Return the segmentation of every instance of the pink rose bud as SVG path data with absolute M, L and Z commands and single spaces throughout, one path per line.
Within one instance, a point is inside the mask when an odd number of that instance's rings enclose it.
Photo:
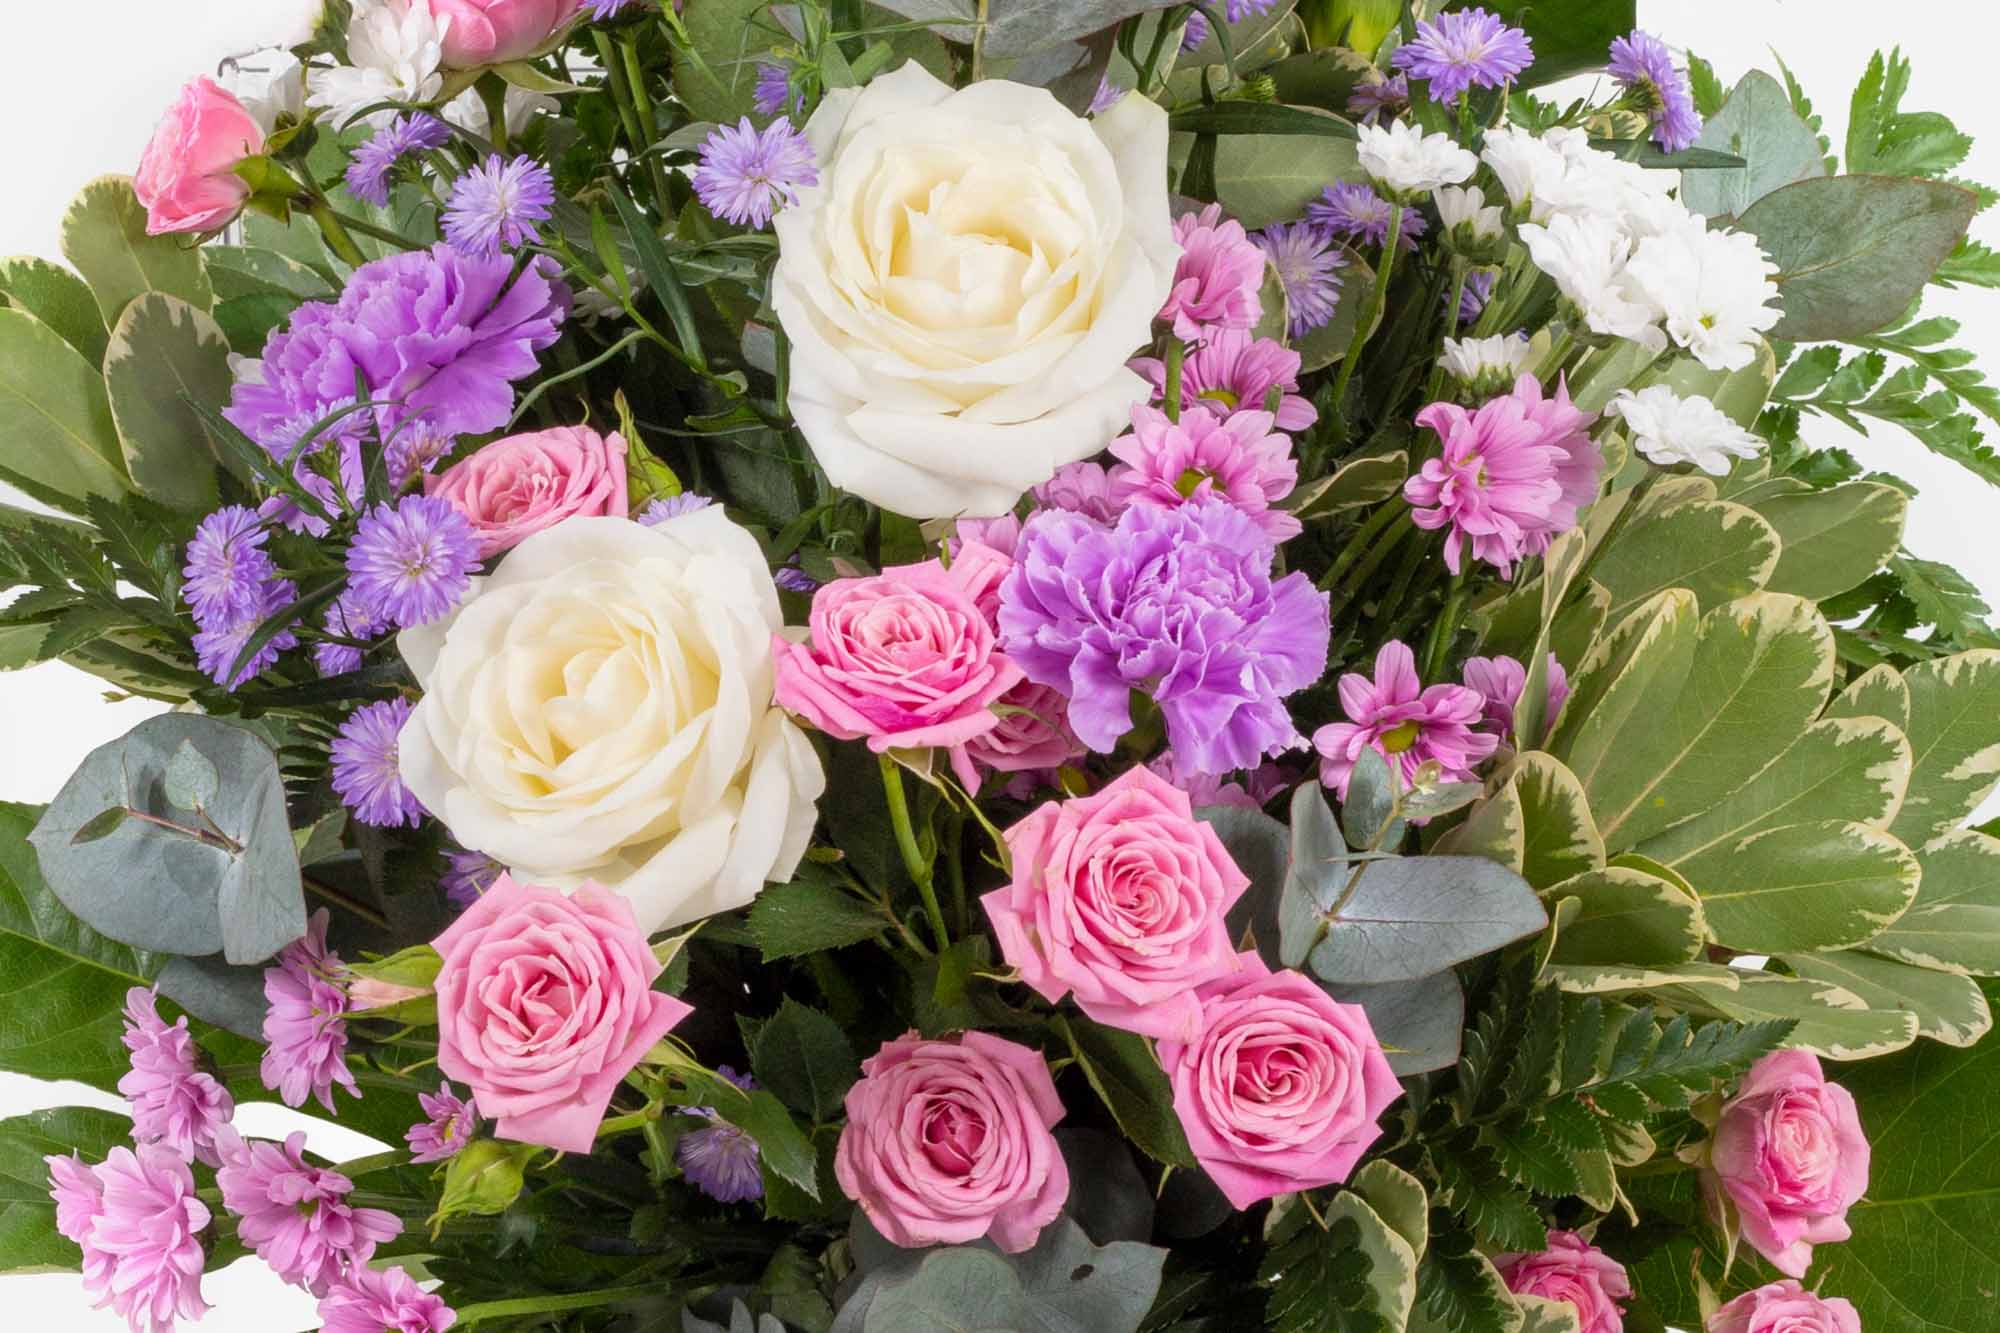
M 873 577 L 839 579 L 824 585 L 814 594 L 807 645 L 775 635 L 776 703 L 822 731 L 842 740 L 866 739 L 871 750 L 945 748 L 961 784 L 976 793 L 980 777 L 965 747 L 999 725 L 992 705 L 1024 678 L 1021 669 L 998 651 L 995 628 L 979 601 L 991 593 L 1012 562 L 989 548 L 968 541 L 948 570 L 938 561 L 892 567 Z
M 383 1009 L 431 994 L 431 990 L 368 977 L 357 977 L 347 987 L 349 1007 L 356 1012 Z
M 1060 1211 L 1070 1191 L 1067 1167 L 1050 1130 L 1065 1114 L 1043 1057 L 1033 1049 L 973 1030 L 951 1040 L 924 1040 L 915 1031 L 882 1046 L 863 1066 L 863 1077 L 845 1095 L 846 1122 L 838 1146 L 835 1166 L 838 1183 L 888 1241 L 905 1248 L 967 1243 L 988 1235 L 1006 1253 L 1024 1252 Z
M 1624 1266 L 1573 1232 L 1551 1230 L 1547 1236 L 1547 1248 L 1540 1253 L 1499 1255 L 1493 1260 L 1508 1288 L 1516 1294 L 1569 1303 L 1577 1311 L 1579 1333 L 1621 1333 L 1623 1326 L 1623 1301 L 1633 1294 Z
M 568 896 L 553 889 L 523 885 L 504 874 L 433 943 L 445 961 L 435 983 L 439 1009 L 439 1068 L 448 1077 L 471 1086 L 479 1113 L 494 1120 L 498 1137 L 574 1152 L 589 1152 L 614 1089 L 654 1044 L 692 1010 L 687 1004 L 650 988 L 662 970 L 624 898 L 590 882 Z
M 982 898 L 1006 961 L 1020 971 L 1023 981 L 1053 1003 L 1073 993 L 1081 1010 L 1100 1023 L 1166 1040 L 1192 1042 L 1199 1034 L 1203 1015 L 1196 988 L 1235 973 L 1240 965 L 1223 918 L 1249 885 L 1210 826 L 1196 820 L 1187 794 L 1143 767 L 1131 769 L 1094 795 L 1042 805 L 1005 833 L 1014 871 L 1011 884 Z
M 584 0 L 428 0 L 432 14 L 443 23 L 442 53 L 444 66 L 461 69 L 523 59 L 547 43 L 580 9 Z
M 1735 1096 L 1722 1108 L 1703 1182 L 1711 1196 L 1733 1204 L 1743 1238 L 1784 1274 L 1802 1278 L 1810 1264 L 1813 1244 L 1847 1240 L 1846 1211 L 1866 1192 L 1870 1153 L 1851 1094 L 1826 1080 L 1816 1055 L 1792 1048 L 1767 1055 L 1750 1068 Z
M 166 113 L 142 155 L 133 184 L 138 201 L 148 210 L 148 234 L 205 233 L 219 230 L 240 212 L 252 192 L 250 185 L 233 172 L 243 159 L 262 153 L 266 141 L 262 127 L 235 97 L 204 75 L 185 86 Z
M 478 539 L 481 561 L 512 548 L 528 537 L 573 516 L 626 516 L 628 510 L 627 443 L 616 432 L 604 437 L 586 427 L 562 427 L 508 437 L 489 444 L 426 483 L 426 494 L 445 498 L 469 520 Z
M 1376 1118 L 1403 1094 L 1362 1007 L 1335 1001 L 1307 977 L 1291 970 L 1272 973 L 1254 952 L 1245 952 L 1238 972 L 1201 988 L 1200 1033 L 1191 1041 L 1160 1040 L 1157 1053 L 1173 1085 L 1176 1112 L 1196 1158 L 1233 1206 L 1240 1210 L 1269 1197 L 1343 1181 L 1381 1132 Z
M 1862 1333 L 1858 1310 L 1848 1301 L 1840 1298 L 1823 1298 L 1805 1289 L 1798 1281 L 1789 1279 L 1762 1286 L 1735 1298 L 1710 1315 L 1705 1325 L 1705 1333 Z

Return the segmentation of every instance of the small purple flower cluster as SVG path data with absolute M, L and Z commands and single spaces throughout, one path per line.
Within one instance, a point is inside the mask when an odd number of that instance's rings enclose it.
M 801 131 L 794 129 L 788 117 L 781 116 L 760 132 L 746 116 L 736 126 L 722 125 L 705 139 L 692 180 L 698 199 L 713 215 L 736 225 L 763 229 L 782 205 L 796 201 L 798 188 L 819 183 L 813 149 Z

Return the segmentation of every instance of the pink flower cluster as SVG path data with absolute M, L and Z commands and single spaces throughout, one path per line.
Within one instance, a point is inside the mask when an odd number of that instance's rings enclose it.
M 403 1225 L 395 1215 L 379 1209 L 354 1207 L 347 1200 L 354 1186 L 345 1174 L 311 1165 L 304 1159 L 304 1131 L 294 1132 L 281 1144 L 265 1141 L 243 1141 L 230 1130 L 224 1146 L 224 1162 L 216 1174 L 225 1208 L 238 1216 L 237 1238 L 263 1258 L 281 1278 L 323 1297 L 350 1268 L 367 1264 L 377 1246 L 399 1235 Z
M 208 1208 L 198 1200 L 190 1164 L 169 1145 L 142 1143 L 133 1148 L 113 1147 L 102 1164 L 92 1167 L 71 1156 L 46 1157 L 59 1232 L 82 1248 L 85 1291 L 126 1319 L 133 1333 L 172 1333 L 178 1319 L 197 1320 L 209 1309 L 199 1290 L 206 1256 L 199 1236 L 212 1218 Z
M 158 1017 L 153 990 L 137 987 L 128 990 L 123 1042 L 131 1054 L 131 1069 L 117 1083 L 131 1107 L 134 1140 L 140 1143 L 159 1143 L 171 1149 L 184 1161 L 199 1160 L 211 1166 L 219 1164 L 218 1136 L 234 1116 L 234 1099 L 215 1077 L 198 1069 L 200 1054 L 183 1016 L 169 1026 Z
M 346 1061 L 347 970 L 339 957 L 327 947 L 328 912 L 322 908 L 311 917 L 306 935 L 287 946 L 263 976 L 268 1007 L 262 1028 L 267 1047 L 260 1066 L 261 1080 L 289 1106 L 300 1107 L 311 1094 L 331 1113 L 334 1109 L 332 1088 L 337 1084 L 360 1096 Z
M 1262 315 L 1260 295 L 1265 267 L 1264 253 L 1251 241 L 1239 221 L 1222 218 L 1220 204 L 1211 204 L 1197 213 L 1187 213 L 1175 220 L 1174 235 L 1183 252 L 1158 319 L 1171 324 L 1176 338 L 1195 343 L 1219 329 L 1250 329 Z
M 1132 432 L 1112 442 L 1108 451 L 1123 464 L 1110 472 L 1111 497 L 1118 505 L 1151 504 L 1166 509 L 1214 495 L 1250 516 L 1274 546 L 1300 533 L 1303 524 L 1294 516 L 1274 506 L 1296 487 L 1298 475 L 1289 437 L 1275 430 L 1273 414 L 1260 410 L 1244 410 L 1221 416 L 1199 409 L 1184 412 L 1177 423 L 1160 410 L 1142 404 L 1132 407 Z

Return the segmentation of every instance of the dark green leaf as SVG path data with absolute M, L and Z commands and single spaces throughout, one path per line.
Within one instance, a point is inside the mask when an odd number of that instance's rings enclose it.
M 1054 1020 L 1076 1056 L 1084 1073 L 1128 1138 L 1155 1159 L 1172 1166 L 1191 1168 L 1196 1164 L 1174 1108 L 1172 1086 L 1145 1038 L 1083 1019 L 1065 1016 Z
M 760 1028 L 750 1050 L 752 1069 L 758 1080 L 792 1108 L 817 1120 L 829 1120 L 839 1112 L 845 1093 L 859 1075 L 858 1061 L 846 1036 L 830 1016 L 786 998 L 775 1015 Z
M 130 1142 L 131 1123 L 122 1115 L 94 1109 L 70 1107 L 40 1111 L 0 1121 L 0 1274 L 46 1271 L 75 1271 L 81 1263 L 80 1250 L 55 1230 L 55 1206 L 50 1197 L 45 1156 L 77 1155 L 90 1164 L 101 1161 L 112 1147 Z
M 1229 135 L 1248 134 L 1273 135 L 1305 135 L 1356 140 L 1357 133 L 1353 123 L 1318 110 L 1272 103 L 1229 101 L 1207 106 L 1198 105 L 1177 110 L 1169 118 L 1170 131 L 1202 134 Z
M 857 943 L 880 935 L 889 925 L 882 915 L 842 890 L 802 881 L 766 887 L 749 910 L 749 929 L 767 961 L 810 954 Z

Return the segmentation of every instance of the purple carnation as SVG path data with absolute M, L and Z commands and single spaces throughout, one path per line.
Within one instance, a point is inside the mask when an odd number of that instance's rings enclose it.
M 554 343 L 571 301 L 553 260 L 539 256 L 515 278 L 512 258 L 468 256 L 446 244 L 423 251 L 399 253 L 364 265 L 353 272 L 337 301 L 305 303 L 266 342 L 261 359 L 238 376 L 225 417 L 277 457 L 298 438 L 300 419 L 311 422 L 353 398 L 358 377 L 373 407 L 378 438 L 391 440 L 410 422 L 441 438 L 488 432 L 506 425 L 515 406 L 512 382 L 536 371 L 538 352 Z
M 1132 726 L 1128 703 L 1135 688 L 1155 698 L 1164 716 L 1168 740 L 1186 772 L 1216 773 L 1251 767 L 1301 743 L 1283 698 L 1315 681 L 1325 667 L 1329 636 L 1328 599 L 1300 572 L 1272 580 L 1273 547 L 1251 517 L 1217 498 L 1169 509 L 1143 505 L 1127 509 L 1111 528 L 1070 513 L 1048 510 L 1029 519 L 1002 590 L 998 617 L 1004 651 L 1033 679 L 1070 696 L 1069 720 L 1080 738 L 1095 751 L 1107 753 Z
M 452 611 L 470 586 L 470 572 L 478 565 L 478 538 L 462 512 L 444 497 L 411 495 L 392 506 L 381 504 L 361 519 L 346 557 L 352 598 L 366 612 L 405 628 L 431 623 Z
M 538 224 L 550 218 L 555 198 L 553 175 L 547 167 L 524 155 L 505 161 L 495 153 L 481 165 L 462 174 L 454 184 L 441 222 L 448 243 L 462 252 L 485 257 L 541 240 Z
M 275 579 L 263 585 L 256 598 L 239 617 L 202 628 L 192 638 L 199 669 L 231 693 L 269 668 L 282 652 L 297 646 L 298 639 L 290 627 L 271 637 L 241 669 L 232 676 L 230 670 L 262 622 L 296 602 L 297 587 L 290 579 Z
M 356 709 L 345 721 L 330 746 L 333 789 L 359 822 L 380 827 L 417 826 L 424 807 L 403 783 L 399 769 L 399 735 L 413 708 L 406 699 L 397 698 L 373 702 Z
M 442 120 L 423 112 L 395 118 L 356 149 L 345 174 L 348 193 L 379 208 L 389 204 L 391 174 L 396 164 L 412 151 L 440 149 L 450 141 L 451 131 Z
M 720 1119 L 711 1107 L 678 1107 L 682 1114 L 702 1117 L 710 1122 L 709 1127 L 685 1132 L 675 1144 L 675 1158 L 688 1182 L 718 1202 L 731 1203 L 760 1198 L 763 1194 L 758 1145 L 748 1133 Z M 726 1065 L 715 1070 L 718 1076 L 747 1092 L 757 1087 L 750 1075 L 738 1075 Z
M 1417 25 L 1417 39 L 1398 48 L 1391 59 L 1395 67 L 1413 78 L 1428 80 L 1431 99 L 1442 104 L 1454 102 L 1471 87 L 1498 88 L 1510 83 L 1533 63 L 1533 50 L 1524 30 L 1507 25 L 1501 18 L 1481 8 L 1442 14 Z
M 1306 221 L 1338 238 L 1379 246 L 1386 240 L 1392 209 L 1391 204 L 1367 185 L 1351 182 L 1338 182 L 1324 189 L 1322 199 L 1307 204 Z M 1414 249 L 1416 238 L 1424 234 L 1429 225 L 1418 209 L 1405 208 L 1401 222 L 1402 244 L 1405 250 Z
M 1342 285 L 1340 270 L 1348 263 L 1345 255 L 1326 232 L 1308 222 L 1272 224 L 1251 237 L 1270 261 L 1286 298 L 1288 335 L 1296 339 L 1330 322 L 1336 310 Z
M 275 565 L 263 547 L 268 535 L 258 514 L 242 506 L 233 505 L 220 508 L 203 519 L 186 548 L 182 593 L 196 621 L 203 628 L 233 624 L 254 613 L 263 603 L 267 586 L 278 576 Z
M 1688 75 L 1675 67 L 1671 53 L 1660 39 L 1639 29 L 1613 41 L 1610 49 L 1609 74 L 1627 89 L 1630 98 L 1649 114 L 1654 141 L 1666 152 L 1679 152 L 1693 144 L 1702 130 L 1702 121 L 1694 102 Z
M 795 200 L 798 187 L 819 183 L 811 143 L 782 116 L 760 132 L 746 116 L 735 126 L 721 125 L 701 144 L 699 164 L 691 177 L 697 197 L 712 214 L 740 226 L 764 228 L 781 205 Z

